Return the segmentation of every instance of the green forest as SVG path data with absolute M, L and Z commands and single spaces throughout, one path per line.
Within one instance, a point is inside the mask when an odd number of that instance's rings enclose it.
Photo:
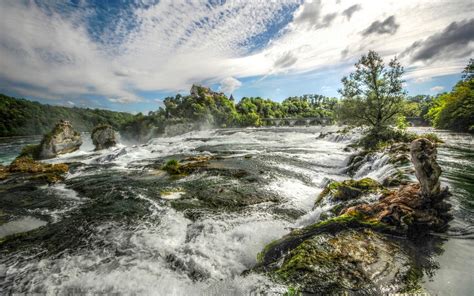
M 164 107 L 145 115 L 141 113 L 134 115 L 127 113 L 96 109 L 72 108 L 46 105 L 24 99 L 19 99 L 0 94 L 0 136 L 18 136 L 43 134 L 51 130 L 55 123 L 61 119 L 68 119 L 78 131 L 89 131 L 99 124 L 109 124 L 131 138 L 140 139 L 161 134 L 168 124 L 200 122 L 213 127 L 235 127 L 262 126 L 266 124 L 264 118 L 296 118 L 315 117 L 328 118 L 330 122 L 349 124 L 356 124 L 360 122 L 356 115 L 368 113 L 363 110 L 355 110 L 365 105 L 353 99 L 358 90 L 352 88 L 351 81 L 346 78 L 342 80 L 345 86 L 341 99 L 333 98 L 315 94 L 291 97 L 279 102 L 259 97 L 243 97 L 237 104 L 232 96 L 228 97 L 222 93 L 214 92 L 205 87 L 194 85 L 189 96 L 178 95 L 163 99 Z M 462 79 L 453 87 L 452 91 L 433 96 L 425 95 L 407 96 L 401 85 L 395 96 L 397 100 L 393 106 L 394 114 L 390 116 L 390 123 L 399 126 L 407 126 L 406 117 L 418 117 L 434 127 L 463 132 L 474 132 L 474 63 L 471 59 L 463 72 Z
M 133 115 L 125 112 L 116 112 L 107 110 L 71 107 L 53 106 L 30 101 L 25 99 L 19 99 L 0 94 L 0 137 L 13 136 L 40 135 L 49 132 L 60 119 L 64 119 L 69 120 L 78 131 L 90 131 L 98 124 L 106 123 L 118 128 L 125 123 L 133 119 Z

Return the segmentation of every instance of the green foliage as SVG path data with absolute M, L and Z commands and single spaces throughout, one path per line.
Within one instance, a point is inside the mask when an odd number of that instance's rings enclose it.
M 416 139 L 421 138 L 426 138 L 434 143 L 444 143 L 437 135 L 433 133 L 429 133 L 420 135 L 402 130 L 394 128 L 387 127 L 381 131 L 375 133 L 373 130 L 369 130 L 358 142 L 353 145 L 355 147 L 361 147 L 367 151 L 379 151 L 384 149 L 395 143 L 409 143 Z
M 302 294 L 301 292 L 297 287 L 289 286 L 287 291 L 282 295 L 287 296 L 301 296 Z
M 442 94 L 435 99 L 433 105 L 428 112 L 428 116 L 435 127 L 440 128 L 449 129 L 462 132 L 474 132 L 474 80 L 472 77 L 470 80 L 464 81 L 460 81 L 451 92 Z
M 299 97 L 292 97 L 285 100 L 281 103 L 259 97 L 244 97 L 236 105 L 233 98 L 227 98 L 224 94 L 214 92 L 205 87 L 193 85 L 190 96 L 183 96 L 179 94 L 174 97 L 168 97 L 164 99 L 165 109 L 161 108 L 155 112 L 151 112 L 146 116 L 139 114 L 131 121 L 121 127 L 121 133 L 128 138 L 133 138 L 140 141 L 156 135 L 163 132 L 166 126 L 178 123 L 202 123 L 217 127 L 236 127 L 261 126 L 265 124 L 264 118 L 285 118 L 290 117 L 294 118 L 315 117 L 333 117 L 334 111 L 337 104 L 337 98 L 330 98 L 319 95 L 306 95 Z
M 95 126 L 102 123 L 111 125 L 116 128 L 133 119 L 133 115 L 123 112 L 118 112 L 96 109 L 72 108 L 57 106 L 46 105 L 22 99 L 18 99 L 0 94 L 0 137 L 10 136 L 39 135 L 51 131 L 57 122 L 62 119 L 69 120 L 76 130 L 81 131 L 90 131 Z
M 412 141 L 417 138 L 417 134 L 409 133 L 405 131 L 388 127 L 382 130 L 378 131 L 371 130 L 362 137 L 356 144 L 356 146 L 362 147 L 366 150 L 380 150 L 394 143 L 401 142 L 407 143 Z
M 418 95 L 412 96 L 407 98 L 407 102 L 403 110 L 402 114 L 408 117 L 420 117 L 428 123 L 429 121 L 428 115 L 429 109 L 433 106 L 434 102 L 434 97 L 427 95 Z
M 409 125 L 408 121 L 407 121 L 405 116 L 403 115 L 398 115 L 396 119 L 396 127 L 400 130 L 405 130 Z
M 181 166 L 178 160 L 174 159 L 170 159 L 172 160 L 167 161 L 165 165 L 161 168 L 165 171 L 172 175 L 178 175 L 182 174 L 181 170 Z
M 339 91 L 343 97 L 340 107 L 338 111 L 339 118 L 342 122 L 357 125 L 368 125 L 377 132 L 382 130 L 393 122 L 403 109 L 405 92 L 402 86 L 403 81 L 401 77 L 403 73 L 403 68 L 399 63 L 396 58 L 390 61 L 386 68 L 381 57 L 374 51 L 369 51 L 368 55 L 363 55 L 359 61 L 355 64 L 356 70 L 347 77 L 342 78 L 343 88 Z

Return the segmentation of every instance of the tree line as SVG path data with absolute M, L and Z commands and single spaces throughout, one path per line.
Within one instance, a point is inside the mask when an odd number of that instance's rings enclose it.
M 72 108 L 60 106 L 53 106 L 30 101 L 25 99 L 19 99 L 0 94 L 0 137 L 13 136 L 40 135 L 51 131 L 57 122 L 62 119 L 69 120 L 77 131 L 91 131 L 93 127 L 99 124 L 109 124 L 118 129 L 127 122 L 134 120 L 134 115 L 124 112 L 117 112 L 99 109 L 79 108 L 76 107 Z
M 133 114 L 96 109 L 73 108 L 45 105 L 36 102 L 0 95 L 0 136 L 36 135 L 46 133 L 61 119 L 68 119 L 78 131 L 89 131 L 98 124 L 109 124 L 127 136 L 137 139 L 144 139 L 161 134 L 168 125 L 183 123 L 198 122 L 207 124 L 211 127 L 241 127 L 265 125 L 264 118 L 288 118 L 323 117 L 339 123 L 358 126 L 368 126 L 373 138 L 384 138 L 392 126 L 403 127 L 407 126 L 406 117 L 420 117 L 437 128 L 450 129 L 463 132 L 474 132 L 474 81 L 473 77 L 474 63 L 471 59 L 465 69 L 462 78 L 451 91 L 436 96 L 420 95 L 409 97 L 403 87 L 403 68 L 396 58 L 385 65 L 381 57 L 374 50 L 366 54 L 355 65 L 355 71 L 342 79 L 341 99 L 312 94 L 286 98 L 282 103 L 259 97 L 243 97 L 237 104 L 232 96 L 228 97 L 222 93 L 214 92 L 205 87 L 193 85 L 190 95 L 185 96 L 178 94 L 173 97 L 168 97 L 163 100 L 164 106 L 145 115 L 141 113 Z

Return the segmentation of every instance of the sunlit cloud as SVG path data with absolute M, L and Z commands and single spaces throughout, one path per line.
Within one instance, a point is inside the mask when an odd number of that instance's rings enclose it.
M 420 83 L 433 77 L 460 72 L 473 48 L 471 29 L 473 5 L 472 1 L 373 1 L 369 4 L 362 1 L 237 1 L 215 2 L 189 1 L 166 1 L 132 2 L 113 11 L 103 3 L 97 9 L 96 1 L 84 0 L 75 5 L 52 1 L 40 5 L 35 2 L 7 0 L 0 2 L 0 87 L 27 96 L 72 101 L 85 96 L 100 97 L 104 100 L 118 104 L 144 102 L 143 92 L 176 92 L 189 89 L 193 83 L 216 85 L 225 93 L 230 93 L 247 86 L 244 78 L 281 76 L 284 82 L 285 75 L 295 76 L 335 68 L 341 69 L 340 77 L 345 75 L 357 58 L 370 49 L 378 50 L 384 58 L 400 57 L 407 70 L 406 79 Z M 442 36 L 450 36 L 450 44 L 444 44 Z M 336 90 L 340 81 L 336 81 L 328 89 Z M 439 45 L 444 46 L 434 55 L 432 49 Z M 274 89 L 267 89 L 268 94 L 274 93 Z

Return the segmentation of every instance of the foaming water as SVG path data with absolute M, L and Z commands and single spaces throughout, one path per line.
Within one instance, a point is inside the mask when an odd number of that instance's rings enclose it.
M 86 145 L 79 151 L 56 158 L 52 162 L 75 162 L 64 184 L 40 189 L 39 193 L 48 197 L 48 202 L 54 201 L 54 207 L 36 203 L 30 212 L 47 218 L 46 234 L 31 234 L 34 246 L 23 245 L 14 250 L 1 252 L 0 267 L 0 290 L 20 293 L 65 294 L 213 295 L 283 294 L 288 288 L 277 285 L 264 276 L 243 273 L 255 265 L 258 253 L 270 242 L 288 233 L 291 229 L 317 222 L 321 214 L 330 209 L 327 205 L 313 208 L 315 199 L 329 180 L 343 180 L 348 178 L 343 172 L 350 154 L 344 150 L 347 144 L 360 137 L 360 133 L 332 134 L 338 127 L 312 127 L 308 128 L 260 128 L 211 130 L 188 133 L 180 136 L 156 138 L 142 145 L 124 145 L 98 151 Z M 181 159 L 197 155 L 209 155 L 216 159 L 212 170 L 194 173 L 180 178 L 170 178 L 159 169 L 165 161 L 172 158 Z M 387 156 L 380 154 L 367 161 L 356 173 L 355 178 L 371 177 L 380 181 L 396 172 L 396 168 L 389 162 Z M 440 149 L 440 160 L 447 165 L 452 154 Z M 228 176 L 243 170 L 249 173 L 237 178 Z M 460 211 L 469 206 L 456 201 Z M 464 250 L 474 250 L 468 243 Z M 441 277 L 448 272 L 443 270 Z
M 42 226 L 46 225 L 48 223 L 45 221 L 43 221 L 36 218 L 27 216 L 4 224 L 0 226 L 0 238 L 1 238 L 18 233 L 29 231 Z

